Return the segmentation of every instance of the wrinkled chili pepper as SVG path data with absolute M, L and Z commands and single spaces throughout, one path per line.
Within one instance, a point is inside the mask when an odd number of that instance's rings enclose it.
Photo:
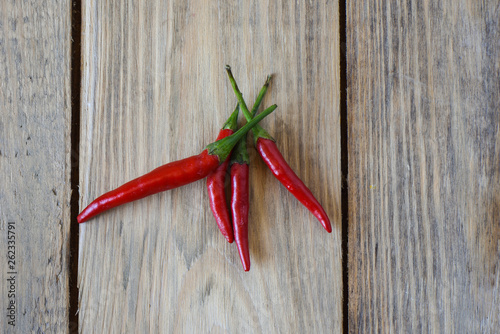
M 77 217 L 78 222 L 82 223 L 103 212 L 110 209 L 145 197 L 160 192 L 182 186 L 201 179 L 205 177 L 219 166 L 221 162 L 225 161 L 232 149 L 243 136 L 254 126 L 261 120 L 276 109 L 276 104 L 264 110 L 262 117 L 257 116 L 255 119 L 249 122 L 232 135 L 210 144 L 198 155 L 192 156 L 188 158 L 163 165 L 144 175 L 126 183 L 116 189 L 106 193 L 96 199 L 85 208 Z
M 225 161 L 216 168 L 216 170 L 209 174 L 207 178 L 207 185 L 209 204 L 219 229 L 228 242 L 232 244 L 234 237 L 233 230 L 230 219 L 227 206 L 225 192 L 225 185 L 226 171 L 229 164 L 230 156 Z M 234 111 L 220 130 L 217 140 L 222 139 L 234 133 L 237 127 L 237 120 L 239 108 L 237 105 Z
M 328 233 L 331 233 L 332 230 L 330 221 L 325 211 L 321 205 L 317 200 L 312 193 L 290 167 L 280 152 L 276 145 L 275 140 L 260 126 L 258 125 L 252 129 L 254 136 L 254 144 L 261 157 L 274 175 L 301 203 L 317 218 Z M 226 65 L 226 70 L 231 84 L 239 102 L 240 108 L 247 120 L 251 120 L 253 116 L 249 112 L 247 106 L 232 74 L 230 66 Z

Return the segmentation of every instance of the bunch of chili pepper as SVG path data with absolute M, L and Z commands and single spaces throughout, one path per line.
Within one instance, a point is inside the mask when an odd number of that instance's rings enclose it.
M 295 173 L 288 164 L 278 149 L 274 139 L 259 124 L 252 128 L 256 150 L 276 178 L 317 218 L 329 234 L 332 230 L 330 221 L 325 211 L 309 189 Z M 244 136 L 235 148 L 230 162 L 231 170 L 231 208 L 233 223 L 234 235 L 243 267 L 246 272 L 250 269 L 250 264 L 248 232 L 249 192 L 249 159 L 246 146 L 246 141 Z M 230 66 L 226 65 L 226 70 L 235 94 L 238 100 L 238 104 L 247 121 L 251 121 L 254 117 L 267 90 L 272 76 L 268 77 L 257 98 L 250 113 L 234 78 Z M 219 225 L 230 226 L 223 189 L 223 171 L 218 170 L 221 176 L 218 185 L 218 192 L 221 196 L 209 196 L 214 215 Z M 233 239 L 231 235 L 224 233 L 231 230 L 227 228 L 222 232 L 230 243 Z M 209 186 L 209 194 L 214 190 Z M 228 167 L 221 165 L 220 169 Z
M 115 207 L 164 191 L 179 187 L 207 177 L 212 172 L 229 157 L 233 148 L 238 142 L 248 131 L 265 117 L 275 110 L 278 106 L 274 105 L 265 110 L 263 113 L 242 127 L 232 135 L 216 141 L 208 145 L 200 154 L 166 164 L 157 168 L 146 174 L 126 183 L 119 187 L 102 195 L 90 203 L 77 217 L 77 222 L 82 223 L 103 212 Z
M 248 238 L 249 184 L 249 158 L 246 143 L 246 134 L 251 129 L 253 133 L 255 146 L 259 154 L 276 178 L 308 209 L 316 216 L 327 232 L 331 232 L 331 224 L 324 210 L 311 192 L 289 166 L 279 151 L 273 138 L 257 123 L 276 109 L 276 105 L 269 107 L 260 114 L 255 116 L 262 100 L 268 88 L 271 76 L 268 77 L 255 102 L 250 113 L 229 67 L 225 66 L 228 76 L 238 101 L 238 105 L 221 129 L 215 142 L 210 144 L 198 155 L 164 165 L 113 190 L 102 195 L 89 204 L 77 217 L 78 222 L 82 223 L 103 212 L 120 205 L 143 198 L 147 196 L 178 187 L 207 177 L 207 184 L 210 206 L 219 229 L 229 243 L 235 240 L 243 267 L 246 272 L 250 269 L 250 258 Z M 225 191 L 225 179 L 228 167 L 230 168 L 231 188 L 231 208 L 232 224 L 226 202 Z M 239 110 L 242 111 L 248 123 L 236 131 Z

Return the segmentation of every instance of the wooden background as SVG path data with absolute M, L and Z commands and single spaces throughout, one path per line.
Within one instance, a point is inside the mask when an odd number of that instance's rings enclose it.
M 7 224 L 16 222 L 16 327 L 8 326 L 5 311 L 0 316 L 0 327 L 8 333 L 48 332 L 118 333 L 125 332 L 236 333 L 495 332 L 500 325 L 500 2 L 467 0 L 383 1 L 216 2 L 168 0 L 111 2 L 85 1 L 7 2 L 0 3 L 0 267 L 0 299 L 2 311 L 8 306 Z M 208 206 L 204 180 L 109 211 L 82 226 L 76 226 L 75 213 L 99 195 L 164 163 L 198 153 L 214 138 L 236 102 L 223 68 L 230 64 L 248 104 L 252 104 L 268 73 L 275 75 L 263 105 L 278 104 L 278 109 L 261 123 L 276 139 L 285 157 L 326 208 L 335 229 L 330 235 L 273 177 L 252 148 L 250 236 L 252 267 L 248 274 L 242 270 L 236 247 L 227 243 L 218 230 Z M 78 166 L 77 178 L 71 178 L 71 168 Z M 71 48 L 78 48 L 77 58 L 71 58 Z M 80 35 L 81 45 L 70 44 Z
M 493 333 L 500 327 L 500 1 L 447 1 L 386 1 L 347 2 L 347 55 L 349 155 L 349 246 L 348 251 L 349 267 L 349 332 L 374 332 Z
M 82 207 L 101 194 L 164 163 L 196 154 L 217 137 L 220 128 L 237 102 L 224 69 L 225 64 L 230 64 L 248 104 L 252 104 L 268 74 L 275 75 L 263 106 L 278 105 L 278 110 L 261 124 L 273 134 L 291 165 L 312 189 L 336 226 L 334 234 L 325 233 L 317 220 L 271 175 L 252 147 L 251 153 L 251 202 L 249 235 L 252 265 L 249 273 L 243 272 L 235 244 L 228 244 L 218 230 L 208 204 L 206 182 L 202 181 L 130 204 L 101 216 L 80 227 L 79 268 L 79 324 L 83 332 L 148 332 L 213 333 L 340 331 L 342 324 L 341 200 L 339 109 L 339 32 L 338 4 L 331 2 L 286 4 L 280 5 L 263 2 L 211 2 L 197 0 L 193 1 L 108 2 L 90 1 L 83 3 L 82 92 L 80 159 L 80 190 Z
M 70 167 L 71 151 L 70 128 L 71 117 L 70 64 L 71 27 L 70 2 L 52 2 L 45 4 L 40 1 L 24 4 L 14 1 L 0 1 L 0 8 L 0 305 L 0 332 L 23 333 L 63 332 L 69 329 L 69 264 L 70 246 L 69 242 L 70 220 Z M 14 301 L 16 306 L 16 319 L 15 326 L 8 325 L 7 310 L 10 301 Z M 15 225 L 14 239 L 8 240 L 8 223 Z M 7 255 L 14 255 L 8 251 L 15 252 L 14 268 L 10 268 Z M 14 289 L 6 280 L 14 275 Z

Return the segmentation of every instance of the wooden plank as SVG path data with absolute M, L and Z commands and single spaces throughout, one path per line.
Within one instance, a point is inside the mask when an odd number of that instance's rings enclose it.
M 29 2 L 1 1 L 0 6 L 0 218 L 0 297 L 1 305 L 0 326 L 2 333 L 63 332 L 68 331 L 68 293 L 70 208 L 70 123 L 71 119 L 70 72 L 70 2 Z
M 250 233 L 252 267 L 249 273 L 243 272 L 235 245 L 228 244 L 219 232 L 209 209 L 205 181 L 199 182 L 126 205 L 102 215 L 80 226 L 79 276 L 80 299 L 79 312 L 81 332 L 285 332 L 342 332 L 342 314 L 339 107 L 339 54 L 338 5 L 336 1 L 286 3 L 181 1 L 109 2 L 87 1 L 83 4 L 83 62 L 80 205 L 84 206 L 97 196 L 162 164 L 198 153 L 214 139 L 236 102 L 224 70 L 224 64 L 230 64 L 248 103 L 252 103 L 269 72 L 275 75 L 263 105 L 279 104 L 278 110 L 261 124 L 275 136 L 284 155 L 325 207 L 334 225 L 334 233 L 326 233 L 312 215 L 275 180 L 252 147 Z
M 500 112 L 500 27 L 499 22 L 500 6 L 498 1 L 422 1 L 349 1 L 347 6 L 349 161 L 349 332 L 436 332 L 479 333 L 496 332 L 500 326 Z

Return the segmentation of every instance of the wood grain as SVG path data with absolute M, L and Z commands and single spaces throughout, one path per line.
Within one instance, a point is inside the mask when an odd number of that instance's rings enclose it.
M 486 333 L 497 332 L 500 325 L 500 101 L 500 5 L 498 1 L 349 1 L 347 6 L 349 177 L 349 332 L 385 332 Z
M 81 332 L 180 332 L 184 333 L 309 332 L 342 332 L 342 308 L 339 104 L 339 50 L 338 3 L 334 1 L 279 3 L 261 1 L 249 2 L 161 1 L 135 2 L 126 0 L 118 2 L 84 1 L 83 6 L 83 60 L 80 180 L 81 208 L 99 195 L 162 164 L 198 153 L 214 139 L 236 102 L 224 70 L 224 64 L 230 64 L 248 104 L 252 103 L 269 73 L 275 76 L 263 105 L 278 104 L 278 110 L 261 123 L 275 136 L 284 155 L 325 207 L 334 225 L 334 233 L 328 234 L 308 211 L 276 181 L 252 148 L 250 225 L 249 232 L 252 266 L 250 273 L 243 273 L 235 244 L 229 245 L 219 232 L 209 209 L 205 182 L 199 182 L 120 207 L 80 226 L 79 276 L 80 300 L 79 312 Z
M 71 119 L 70 74 L 70 2 L 29 2 L 1 1 L 0 6 L 0 243 L 0 300 L 1 304 L 0 327 L 2 333 L 25 333 L 66 332 L 68 328 L 69 215 L 70 185 L 70 123 Z M 15 326 L 9 325 L 8 309 L 11 301 L 15 302 Z

